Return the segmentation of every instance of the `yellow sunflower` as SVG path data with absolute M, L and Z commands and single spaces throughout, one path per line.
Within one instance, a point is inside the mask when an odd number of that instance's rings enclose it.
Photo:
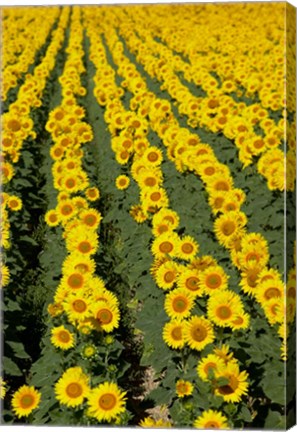
M 221 413 L 210 409 L 210 410 L 202 412 L 204 413 L 198 417 L 194 422 L 193 427 L 199 429 L 229 429 L 228 423 L 228 419 Z
M 174 319 L 164 325 L 163 332 L 163 339 L 165 342 L 170 348 L 177 349 L 183 348 L 185 344 L 184 332 L 185 326 L 185 322 L 178 319 Z
M 96 418 L 99 422 L 104 421 L 109 422 L 109 423 L 126 410 L 125 404 L 126 398 L 126 392 L 121 391 L 119 387 L 114 383 L 108 382 L 104 382 L 97 387 L 91 390 L 90 394 L 88 396 L 88 409 L 87 414 L 88 416 Z
M 157 147 L 151 146 L 143 153 L 142 159 L 146 165 L 147 166 L 156 166 L 160 165 L 163 159 L 162 152 Z
M 220 387 L 218 384 L 215 388 L 215 395 L 222 396 L 225 402 L 237 403 L 241 401 L 243 395 L 246 395 L 248 392 L 248 375 L 246 371 L 240 371 L 238 364 L 234 362 L 230 362 L 222 368 L 218 368 L 215 372 L 215 376 L 217 379 L 221 378 L 225 378 L 228 380 L 228 384 L 221 385 Z
M 87 188 L 85 191 L 86 198 L 90 201 L 95 201 L 100 198 L 100 194 L 99 189 L 95 187 L 90 187 L 92 188 Z
M 211 295 L 216 291 L 220 290 L 224 290 L 228 288 L 228 277 L 224 271 L 223 268 L 217 265 L 218 266 L 211 266 L 206 269 L 200 273 L 200 286 L 201 290 L 203 290 L 205 294 L 209 294 Z
M 97 251 L 98 247 L 98 237 L 96 233 L 92 230 L 80 226 L 76 227 L 69 232 L 66 238 L 66 247 L 69 252 L 73 252 L 75 251 L 80 253 L 84 255 L 92 255 Z
M 59 225 L 60 221 L 59 215 L 57 211 L 55 210 L 50 210 L 45 214 L 44 218 L 47 225 L 51 227 L 55 227 L 55 226 Z
M 236 330 L 242 329 L 243 330 L 248 328 L 250 323 L 250 315 L 247 313 L 242 313 L 236 316 L 236 317 L 231 323 L 230 327 L 231 327 L 233 331 Z
M 118 308 L 116 305 L 112 305 L 108 302 L 104 301 L 98 301 L 92 305 L 93 318 L 91 322 L 94 326 L 96 330 L 103 330 L 108 333 L 119 327 L 120 313 Z
M 64 372 L 62 376 L 55 385 L 55 392 L 57 400 L 68 407 L 76 407 L 82 404 L 84 400 L 88 395 L 90 391 L 89 384 L 89 378 L 83 371 L 81 367 L 71 367 Z
M 13 195 L 9 197 L 8 202 L 7 204 L 10 210 L 15 211 L 19 211 L 22 207 L 22 200 L 18 197 Z
M 177 234 L 173 232 L 169 233 L 165 233 L 156 238 L 153 242 L 151 247 L 153 255 L 157 258 L 162 258 L 168 256 L 175 256 L 177 247 L 179 240 L 179 238 Z
M 199 247 L 198 243 L 190 236 L 185 236 L 178 242 L 177 249 L 177 256 L 182 259 L 185 260 L 191 261 L 196 257 L 194 256 L 198 253 Z
M 51 341 L 54 346 L 63 350 L 67 350 L 73 347 L 75 343 L 75 341 L 74 334 L 64 327 L 64 325 L 60 325 L 62 326 L 52 328 L 51 333 Z
M 215 354 L 210 354 L 206 357 L 202 358 L 200 362 L 198 363 L 197 370 L 198 376 L 204 381 L 208 381 L 208 375 L 210 371 L 210 370 L 215 371 L 218 367 L 222 367 L 225 365 L 224 360 Z
M 243 306 L 241 300 L 239 296 L 233 292 L 228 290 L 214 292 L 208 301 L 207 306 L 207 310 L 209 319 L 215 324 L 223 327 L 227 326 L 231 326 L 232 322 L 237 318 L 237 316 L 244 313 Z
M 186 342 L 191 348 L 200 351 L 206 346 L 214 341 L 215 337 L 213 327 L 211 322 L 205 318 L 197 316 L 193 316 L 187 321 L 185 325 L 185 329 L 184 333 Z
M 7 383 L 2 379 L 4 378 L 0 377 L 0 399 L 4 399 L 7 391 Z
M 41 397 L 41 393 L 32 386 L 24 385 L 18 389 L 13 395 L 12 400 L 12 409 L 18 418 L 19 417 L 28 416 L 34 409 L 38 407 Z
M 242 291 L 250 295 L 255 295 L 259 279 L 259 275 L 261 271 L 261 267 L 255 264 L 256 263 L 252 263 L 245 267 L 241 274 L 241 282 L 240 280 L 239 284 L 241 287 Z
M 130 183 L 130 180 L 128 176 L 124 175 L 121 175 L 116 178 L 116 188 L 120 190 L 124 190 L 128 188 Z
M 165 295 L 165 300 L 164 307 L 165 311 L 170 318 L 177 318 L 182 319 L 189 316 L 192 309 L 194 305 L 194 297 L 189 290 L 178 288 Z
M 228 352 L 230 351 L 230 347 L 226 344 L 223 344 L 219 347 L 214 348 L 214 351 L 215 355 L 222 359 L 226 365 L 228 362 L 235 360 L 233 358 L 233 354 L 232 352 Z
M 177 279 L 180 269 L 178 264 L 173 261 L 169 260 L 160 265 L 156 271 L 155 276 L 156 281 L 158 286 L 163 289 L 167 290 L 171 289 L 174 285 Z
M 90 309 L 91 304 L 89 299 L 85 298 L 84 294 L 79 290 L 76 294 L 71 294 L 65 299 L 63 303 L 63 307 L 69 318 L 70 322 L 75 322 L 76 320 L 80 321 L 91 316 L 91 307 Z
M 147 417 L 140 421 L 139 426 L 145 428 L 161 428 L 165 429 L 170 428 L 172 427 L 172 423 L 168 420 L 160 419 L 156 420 L 151 417 Z
M 227 248 L 231 247 L 233 240 L 240 234 L 244 232 L 244 227 L 247 221 L 245 214 L 241 212 L 236 212 L 230 211 L 229 213 L 223 214 L 217 218 L 214 224 L 214 231 L 218 239 L 219 243 Z
M 285 287 L 283 282 L 278 278 L 279 279 L 270 279 L 258 284 L 255 293 L 256 298 L 259 303 L 263 304 L 267 301 L 272 298 L 278 297 L 283 298 L 284 296 Z
M 82 223 L 87 227 L 91 229 L 96 230 L 98 227 L 102 219 L 101 215 L 97 210 L 93 209 L 85 209 L 80 212 L 79 217 Z
M 188 267 L 181 267 L 181 271 L 179 275 L 178 274 L 177 284 L 178 288 L 183 288 L 189 290 L 195 297 L 203 295 L 204 293 L 200 286 L 199 281 L 200 283 L 200 272 L 194 268 L 192 269 Z
M 192 383 L 188 381 L 182 380 L 178 380 L 176 383 L 176 393 L 179 398 L 183 398 L 183 397 L 191 395 L 193 392 L 194 388 Z
M 138 223 L 142 223 L 148 219 L 148 214 L 141 205 L 132 205 L 129 212 L 133 219 Z
M 8 285 L 8 284 L 10 280 L 10 272 L 8 267 L 0 261 L 0 287 L 4 287 L 4 286 Z

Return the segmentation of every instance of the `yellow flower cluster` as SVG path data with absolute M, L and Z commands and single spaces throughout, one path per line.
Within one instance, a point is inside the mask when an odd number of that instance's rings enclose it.
M 1 234 L 0 249 L 9 249 L 11 245 L 10 240 L 10 227 L 9 212 L 13 212 L 18 211 L 22 209 L 22 200 L 18 197 L 14 195 L 11 195 L 3 191 L 0 195 L 1 203 L 0 215 L 1 221 Z M 9 269 L 2 261 L 0 258 L 0 263 L 1 267 L 0 272 L 0 286 L 2 287 L 6 286 L 9 282 L 10 276 Z
M 214 225 L 214 231 L 220 243 L 229 250 L 233 263 L 241 273 L 241 287 L 244 292 L 255 297 L 261 305 L 270 324 L 283 323 L 288 314 L 294 318 L 295 308 L 293 299 L 289 300 L 284 307 L 284 285 L 280 273 L 268 267 L 268 263 L 270 259 L 267 242 L 262 235 L 255 233 L 247 233 L 246 226 L 248 221 L 246 216 L 240 209 L 246 197 L 242 190 L 235 188 L 230 170 L 226 165 L 219 163 L 213 151 L 209 145 L 201 143 L 196 135 L 192 134 L 187 130 L 179 127 L 167 101 L 156 98 L 154 94 L 148 91 L 145 81 L 132 63 L 124 56 L 123 47 L 115 32 L 108 26 L 108 32 L 105 36 L 114 60 L 118 67 L 118 71 L 125 79 L 124 84 L 134 95 L 130 104 L 133 110 L 137 110 L 140 120 L 142 115 L 149 116 L 149 127 L 156 131 L 167 148 L 168 156 L 175 164 L 178 170 L 182 171 L 188 169 L 198 175 L 204 183 L 209 196 L 209 203 L 216 218 Z M 232 292 L 216 292 L 208 302 L 208 314 L 216 325 L 229 325 L 232 329 L 247 328 L 249 324 L 249 316 L 245 313 L 239 296 Z M 173 246 L 176 239 L 172 238 L 172 245 L 165 244 L 166 252 L 158 252 L 159 242 L 163 247 L 163 241 L 168 234 L 159 232 L 157 227 L 153 234 L 158 237 L 153 244 L 153 253 L 159 259 L 167 255 L 172 259 L 176 251 Z M 178 276 L 178 268 L 171 269 L 170 276 L 166 276 L 169 264 L 161 264 L 157 281 L 162 288 L 168 289 L 172 288 Z M 172 293 L 166 304 L 166 312 L 173 318 L 182 317 L 172 311 L 172 303 L 176 297 Z M 142 205 L 137 208 L 137 218 L 141 221 L 148 217 Z M 183 317 L 188 317 L 193 303 L 187 298 Z M 220 280 L 219 289 L 226 288 L 223 275 L 215 271 L 215 278 Z M 142 169 L 140 163 L 132 172 L 136 181 L 142 187 L 135 174 Z M 183 346 L 185 341 L 182 337 L 179 341 L 173 341 L 174 347 Z M 167 326 L 165 335 L 174 334 L 175 327 Z M 213 293 L 212 287 L 204 287 L 204 293 Z M 126 131 L 123 117 L 121 130 Z M 160 279 L 168 277 L 166 281 L 160 285 Z M 177 334 L 181 334 L 181 326 L 179 322 Z M 134 153 L 132 143 L 130 147 L 130 154 Z M 265 276 L 268 271 L 270 282 Z M 196 275 L 197 280 L 201 279 L 201 275 Z M 109 22 L 113 20 L 111 15 Z M 146 141 L 146 153 L 148 144 Z M 165 228 L 161 224 L 161 230 Z M 161 173 L 159 177 L 161 182 Z
M 78 366 L 67 369 L 55 385 L 55 394 L 60 403 L 68 407 L 75 408 L 81 406 L 87 398 L 88 407 L 85 412 L 88 417 L 92 417 L 96 419 L 100 422 L 104 421 L 109 422 L 116 420 L 119 415 L 125 411 L 125 399 L 126 392 L 121 391 L 115 383 L 109 382 L 105 382 L 91 389 L 89 376 L 85 374 L 82 368 Z
M 239 364 L 237 360 L 233 357 L 233 353 L 231 353 L 228 345 L 223 345 L 219 348 L 215 348 L 214 352 L 201 359 L 198 364 L 197 369 L 198 376 L 204 381 L 211 383 L 215 395 L 223 397 L 224 401 L 226 402 L 239 403 L 243 395 L 247 394 L 248 390 L 248 374 L 244 371 L 240 371 Z M 225 379 L 227 383 L 220 384 L 220 380 Z
M 226 50 L 225 35 L 221 36 L 221 24 L 218 46 L 212 44 L 211 50 L 203 49 L 203 55 L 196 53 L 190 56 L 190 63 L 173 54 L 172 49 L 163 43 L 156 42 L 155 38 L 164 32 L 164 42 L 172 40 L 170 35 L 174 33 L 176 42 L 176 28 L 181 28 L 180 22 L 187 18 L 184 22 L 187 28 L 198 28 L 190 25 L 192 18 L 185 7 L 180 14 L 170 14 L 171 22 L 165 11 L 160 16 L 160 10 L 151 10 L 152 25 L 143 26 L 144 18 L 147 22 L 147 8 L 140 7 L 118 12 L 116 17 L 121 19 L 120 32 L 131 50 L 150 76 L 157 79 L 177 103 L 180 114 L 188 116 L 188 125 L 204 127 L 215 133 L 220 132 L 233 141 L 239 150 L 239 159 L 245 168 L 253 162 L 253 158 L 261 156 L 258 162 L 258 172 L 267 179 L 269 190 L 294 190 L 295 172 L 295 147 L 292 139 L 289 143 L 289 148 L 286 155 L 278 147 L 283 145 L 285 126 L 284 117 L 276 123 L 269 115 L 268 109 L 279 110 L 284 108 L 284 63 L 283 40 L 284 32 L 282 23 L 277 32 L 279 45 L 275 45 L 272 41 L 256 29 L 250 29 L 250 19 L 246 31 L 259 34 L 265 49 L 256 50 L 261 68 L 256 73 L 250 71 L 251 65 L 241 57 L 238 72 L 241 78 L 239 79 L 233 64 L 234 55 Z M 216 23 L 218 16 L 206 7 L 207 19 L 204 25 L 198 26 L 201 30 L 195 35 L 201 43 L 201 38 L 213 31 L 212 20 Z M 186 79 L 205 91 L 206 97 L 197 97 L 182 83 L 177 73 L 183 73 Z M 253 98 L 256 91 L 262 101 L 249 104 L 242 101 L 238 103 L 234 93 L 240 98 L 242 91 L 236 87 L 246 86 L 246 96 Z M 185 38 L 183 30 L 180 34 L 182 41 L 178 49 L 185 57 L 188 53 L 185 45 L 193 40 L 192 30 L 189 39 Z M 233 16 L 236 22 L 237 14 L 232 12 L 232 20 L 228 14 L 228 7 L 224 7 L 219 15 L 228 16 L 226 28 L 235 27 Z M 280 11 L 276 10 L 272 20 L 278 20 Z M 244 51 L 254 49 L 246 46 L 246 36 L 244 36 Z M 254 6 L 250 12 L 251 14 L 258 13 L 258 6 Z M 207 56 L 210 52 L 215 53 L 208 63 Z M 239 54 L 236 48 L 236 63 Z M 260 128 L 262 132 L 256 132 L 256 127 Z M 279 9 L 285 9 L 280 4 Z M 141 43 L 142 50 L 138 50 Z M 174 30 L 170 31 L 171 24 Z M 251 58 L 245 55 L 246 60 Z M 268 60 L 263 62 L 263 57 Z M 238 13 L 242 13 L 240 7 Z M 243 64 L 248 70 L 244 70 Z
M 29 137 L 35 138 L 36 134 L 33 129 L 34 125 L 30 113 L 33 109 L 41 106 L 43 91 L 50 73 L 54 67 L 58 50 L 60 49 L 64 40 L 64 35 L 68 20 L 69 14 L 69 8 L 65 6 L 61 14 L 58 26 L 48 47 L 45 55 L 40 64 L 34 68 L 33 74 L 27 74 L 24 82 L 18 91 L 17 100 L 9 105 L 9 112 L 2 114 L 2 138 L 1 155 L 4 159 L 2 166 L 2 180 L 4 184 L 10 181 L 14 174 L 13 164 L 17 163 L 20 157 L 23 142 Z
M 59 191 L 56 209 L 49 210 L 45 216 L 45 220 L 49 226 L 61 225 L 68 255 L 63 264 L 61 280 L 54 297 L 55 303 L 49 306 L 49 311 L 51 315 L 55 316 L 63 312 L 67 315 L 68 321 L 80 331 L 88 333 L 94 330 L 110 332 L 119 326 L 119 305 L 116 296 L 107 290 L 102 279 L 95 275 L 95 262 L 92 257 L 98 249 L 99 245 L 97 230 L 102 218 L 100 213 L 89 206 L 89 202 L 95 201 L 99 196 L 98 189 L 90 186 L 88 177 L 82 166 L 83 151 L 82 145 L 92 140 L 93 134 L 90 125 L 82 120 L 85 114 L 84 109 L 77 104 L 75 95 L 85 95 L 85 89 L 81 85 L 80 76 L 85 70 L 82 59 L 84 54 L 82 47 L 83 29 L 80 20 L 80 8 L 74 8 L 71 20 L 68 54 L 63 73 L 59 79 L 62 89 L 62 103 L 50 113 L 46 128 L 51 134 L 54 144 L 51 149 L 50 154 L 54 161 L 52 169 L 55 189 Z M 56 347 L 68 349 L 74 345 L 73 335 L 66 328 L 58 327 L 53 330 L 52 341 Z M 81 196 L 81 192 L 85 194 L 85 198 Z
M 43 46 L 54 23 L 59 15 L 59 7 L 45 8 L 33 8 L 29 7 L 25 9 L 16 7 L 17 8 L 3 8 L 3 27 L 2 31 L 3 36 L 2 67 L 2 98 L 5 102 L 9 90 L 17 85 L 18 80 L 23 74 L 27 72 L 29 66 L 34 63 L 37 52 Z

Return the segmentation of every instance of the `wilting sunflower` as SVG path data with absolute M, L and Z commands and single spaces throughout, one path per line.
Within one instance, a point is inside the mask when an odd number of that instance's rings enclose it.
M 24 385 L 18 389 L 13 395 L 12 400 L 12 408 L 17 417 L 28 416 L 34 409 L 38 407 L 41 397 L 41 393 L 32 386 Z
M 210 354 L 206 357 L 202 358 L 200 362 L 198 363 L 197 370 L 198 376 L 204 381 L 208 381 L 208 375 L 211 370 L 214 372 L 214 371 L 218 369 L 218 367 L 222 367 L 225 365 L 224 360 L 215 354 Z
M 228 287 L 228 277 L 221 266 L 211 266 L 200 273 L 200 286 L 201 290 L 203 290 L 205 294 L 209 294 L 212 295 L 215 291 L 227 289 Z
M 116 418 L 121 413 L 125 412 L 125 399 L 126 392 L 121 391 L 115 383 L 105 382 L 92 390 L 88 396 L 88 405 L 89 407 L 87 413 L 88 416 L 96 418 L 99 422 L 104 421 L 110 422 Z
M 184 336 L 185 334 L 185 339 L 190 348 L 200 351 L 206 346 L 214 341 L 215 337 L 213 327 L 211 322 L 205 318 L 197 316 L 194 316 L 186 322 L 185 327 Z
M 61 403 L 69 407 L 75 407 L 81 405 L 86 397 L 88 396 L 90 390 L 89 385 L 89 378 L 83 371 L 81 367 L 73 367 L 68 369 L 64 372 L 62 376 L 55 385 L 55 392 L 57 400 Z
M 229 290 L 224 290 L 222 291 L 216 291 L 209 299 L 207 305 L 208 316 L 214 324 L 225 327 L 226 326 L 231 326 L 232 321 L 236 320 L 236 317 L 244 312 L 243 306 L 240 298 L 237 294 Z
M 116 183 L 116 188 L 120 190 L 124 190 L 128 188 L 130 183 L 130 180 L 128 176 L 124 175 L 121 175 L 117 177 L 116 180 L 115 185 Z
M 182 380 L 178 380 L 176 383 L 176 393 L 179 398 L 183 398 L 183 397 L 191 395 L 193 392 L 194 388 L 192 383 L 188 381 Z
M 181 319 L 189 316 L 192 309 L 194 305 L 194 297 L 191 292 L 185 289 L 178 288 L 165 295 L 167 296 L 165 298 L 164 309 L 168 316 L 174 319 L 176 318 Z
M 240 402 L 242 396 L 248 393 L 248 375 L 246 371 L 240 371 L 238 364 L 234 362 L 230 362 L 222 368 L 218 368 L 215 372 L 215 376 L 217 379 L 221 378 L 225 378 L 228 380 L 228 384 L 222 385 L 221 386 L 217 385 L 215 388 L 215 394 L 223 397 L 224 401 L 234 403 Z
M 62 325 L 61 326 L 52 328 L 51 333 L 51 341 L 54 346 L 63 350 L 67 350 L 74 346 L 75 342 L 74 334 L 72 333 Z
M 185 344 L 184 332 L 185 326 L 185 321 L 182 321 L 178 319 L 174 319 L 176 320 L 172 320 L 164 325 L 163 332 L 163 339 L 167 345 L 171 348 L 175 349 L 179 349 L 183 347 Z
M 228 421 L 226 417 L 221 413 L 210 409 L 211 410 L 205 411 L 196 419 L 193 425 L 194 428 L 201 429 L 229 429 L 228 425 Z

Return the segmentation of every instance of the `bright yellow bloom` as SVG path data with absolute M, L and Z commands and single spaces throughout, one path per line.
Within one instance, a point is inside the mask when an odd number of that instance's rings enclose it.
M 13 395 L 12 400 L 12 408 L 17 417 L 28 416 L 34 409 L 38 407 L 41 397 L 41 393 L 31 386 L 24 385 L 18 389 Z
M 57 400 L 62 404 L 68 407 L 76 407 L 82 404 L 84 400 L 88 395 L 90 390 L 89 387 L 89 378 L 83 371 L 81 367 L 71 367 L 64 372 L 62 376 L 55 385 L 55 392 Z
M 121 391 L 116 383 L 104 382 L 97 387 L 91 390 L 90 394 L 88 396 L 88 405 L 89 407 L 87 411 L 88 416 L 96 418 L 99 422 L 104 421 L 110 422 L 116 419 L 117 416 L 125 411 L 125 399 L 126 392 Z

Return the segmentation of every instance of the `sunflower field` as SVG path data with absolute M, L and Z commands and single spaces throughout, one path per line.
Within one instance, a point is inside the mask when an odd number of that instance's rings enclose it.
M 295 424 L 295 299 L 296 295 L 295 242 L 295 67 L 295 9 L 287 3 L 266 3 L 21 7 L 2 7 L 1 220 L 1 322 L 2 342 L 0 391 L 2 424 L 85 426 L 101 425 L 174 428 L 221 429 L 285 429 Z

